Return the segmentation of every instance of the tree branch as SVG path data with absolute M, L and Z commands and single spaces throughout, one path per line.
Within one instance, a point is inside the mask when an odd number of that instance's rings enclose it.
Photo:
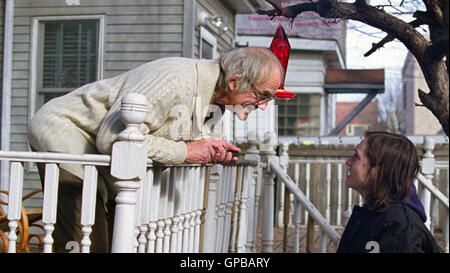
M 271 19 L 276 16 L 281 16 L 294 19 L 295 17 L 303 12 L 308 11 L 312 11 L 317 12 L 317 3 L 313 2 L 298 4 L 284 8 L 277 2 L 272 0 L 265 0 L 275 8 L 271 10 L 263 10 L 257 9 L 257 13 L 267 15 L 271 17 Z
M 376 50 L 382 47 L 386 44 L 394 40 L 396 38 L 392 35 L 389 34 L 379 42 L 377 43 L 372 43 L 372 47 L 369 51 L 364 54 L 364 57 L 367 57 L 374 53 Z M 409 23 L 409 24 L 415 28 L 421 26 L 419 25 L 424 24 L 419 20 L 415 20 Z
M 293 18 L 305 11 L 312 11 L 318 13 L 321 17 L 337 19 L 349 19 L 361 22 L 368 25 L 379 29 L 387 33 L 393 37 L 401 41 L 412 53 L 420 61 L 423 57 L 426 49 L 431 43 L 410 24 L 385 12 L 370 5 L 363 5 L 361 0 L 356 3 L 351 3 L 339 2 L 335 0 L 318 0 L 314 2 L 302 3 L 290 6 L 284 8 L 284 17 Z M 280 16 L 282 11 L 276 8 L 275 10 L 258 11 L 258 13 L 273 16 Z M 265 0 L 269 2 L 275 3 L 273 0 Z M 428 1 L 435 1 L 433 0 L 425 0 Z

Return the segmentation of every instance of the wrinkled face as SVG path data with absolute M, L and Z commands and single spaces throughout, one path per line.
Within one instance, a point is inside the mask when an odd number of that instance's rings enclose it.
M 230 88 L 229 98 L 230 98 L 229 104 L 234 105 L 234 111 L 240 120 L 246 120 L 251 112 L 252 111 L 258 108 L 264 110 L 267 108 L 269 101 L 267 98 L 273 97 L 281 83 L 281 74 L 277 67 L 274 67 L 270 72 L 268 79 L 253 86 L 244 91 L 240 91 L 240 92 L 233 88 Z
M 367 187 L 366 178 L 368 174 L 370 168 L 370 164 L 369 159 L 367 156 L 367 139 L 365 138 L 361 143 L 356 146 L 353 155 L 347 159 L 345 163 L 348 166 L 346 180 L 345 184 L 349 187 L 352 188 L 358 192 L 364 197 L 367 191 Z

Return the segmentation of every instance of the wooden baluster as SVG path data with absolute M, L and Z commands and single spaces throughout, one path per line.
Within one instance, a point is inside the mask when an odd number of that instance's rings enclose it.
M 235 191 L 234 191 L 236 183 L 236 171 L 237 167 L 235 166 L 231 166 L 230 169 L 230 179 L 231 180 L 227 181 L 226 196 L 225 219 L 225 231 L 223 247 L 222 252 L 226 253 L 228 251 L 230 242 L 231 230 L 232 211 Z
M 283 183 L 278 183 L 279 187 L 281 191 L 280 199 L 279 220 L 279 226 L 283 225 L 283 252 L 287 252 L 288 236 L 288 227 L 290 223 L 290 215 L 291 199 L 291 195 L 289 191 Z M 280 166 L 287 174 L 289 162 L 288 147 L 289 147 L 287 143 L 282 143 L 280 149 Z
M 300 235 L 301 215 L 301 211 L 302 207 L 300 203 L 296 198 L 293 198 L 293 204 L 294 210 L 293 214 L 294 230 L 294 236 L 295 240 L 294 247 L 294 252 L 299 254 L 300 250 Z M 300 164 L 295 162 L 294 167 L 294 176 L 295 182 L 298 187 L 300 187 Z
M 150 190 L 149 205 L 149 214 L 148 218 L 149 226 L 149 231 L 147 237 L 147 253 L 154 253 L 156 250 L 156 239 L 157 219 L 158 213 L 159 199 L 161 188 L 161 168 L 154 166 L 153 169 L 153 181 L 149 180 L 151 184 Z
M 228 198 L 229 189 L 231 182 L 231 176 L 232 168 L 231 166 L 227 166 L 226 170 L 225 168 L 226 174 L 225 179 L 226 180 L 222 181 L 223 187 L 221 207 L 220 206 L 221 211 L 220 215 L 221 219 L 221 224 L 220 226 L 221 230 L 221 234 L 220 238 L 221 242 L 220 245 L 220 249 L 217 251 L 222 253 L 227 252 L 227 243 L 229 238 L 227 238 L 227 231 L 226 233 L 227 227 L 227 217 L 226 210 Z
M 239 218 L 239 206 L 241 202 L 241 191 L 242 169 L 243 171 L 242 166 L 238 166 L 237 168 L 236 166 L 236 182 L 233 191 L 233 204 L 231 208 L 231 213 L 230 236 L 230 242 L 228 245 L 228 252 L 236 252 L 237 236 L 237 230 Z
M 43 201 L 43 216 L 42 221 L 44 224 L 44 229 L 45 233 L 43 241 L 44 243 L 44 253 L 52 253 L 52 246 L 54 241 L 51 235 L 54 229 L 54 225 L 56 222 L 57 202 L 58 196 L 58 191 L 59 169 L 57 165 L 53 163 L 45 164 L 44 194 Z
M 200 230 L 199 239 L 200 237 L 199 246 L 199 250 L 200 254 L 205 252 L 204 247 L 204 240 L 207 239 L 205 235 L 206 212 L 209 202 L 209 189 L 211 174 L 211 168 L 212 167 L 208 166 L 204 168 L 203 167 L 203 172 L 202 193 L 203 199 L 201 212 L 200 221 Z M 207 238 L 211 240 L 211 237 Z M 214 205 L 211 206 L 214 208 Z
M 295 238 L 294 251 L 295 253 L 299 253 L 300 251 L 300 237 L 301 213 L 301 206 L 300 202 L 296 199 L 294 199 L 294 214 L 295 234 Z
M 190 215 L 189 220 L 189 253 L 193 253 L 194 252 L 195 238 L 195 220 L 196 212 L 195 214 L 196 207 L 195 209 L 196 200 L 198 197 L 197 195 L 198 179 L 199 181 L 197 171 L 198 167 L 191 167 L 190 170 L 191 174 L 190 191 L 191 192 L 190 196 L 189 215 Z
M 300 182 L 300 164 L 298 163 L 294 163 L 294 180 L 296 185 L 300 188 L 301 183 Z M 292 220 L 294 225 L 296 224 L 295 219 L 296 215 L 294 211 L 293 213 L 293 218 Z M 296 202 L 294 197 L 292 197 L 291 202 L 294 203 L 295 203 Z M 295 204 L 293 204 L 293 206 L 291 207 L 295 208 Z M 300 218 L 301 214 L 299 216 Z M 300 210 L 299 212 L 300 213 Z
M 255 204 L 254 215 L 255 219 L 254 222 L 255 224 L 253 230 L 253 235 L 252 239 L 253 243 L 252 248 L 254 252 L 256 252 L 256 248 L 257 234 L 258 227 L 262 227 L 262 218 L 260 215 L 260 210 L 262 214 L 264 212 L 260 209 L 261 207 L 261 200 L 263 184 L 263 178 L 262 180 L 263 172 L 263 168 L 262 168 L 260 163 L 258 163 L 258 168 L 257 166 L 256 171 L 255 175 L 254 173 L 256 186 L 255 191 Z
M 172 167 L 170 175 L 169 197 L 170 211 L 171 217 L 172 219 L 170 229 L 170 244 L 169 253 L 173 253 L 177 251 L 178 231 L 179 216 L 177 212 L 177 205 L 178 200 L 177 195 L 177 185 L 180 181 L 180 167 Z
M 424 176 L 431 182 L 432 181 L 435 167 L 435 161 L 434 156 L 432 152 L 434 148 L 434 139 L 425 135 L 423 147 L 424 153 L 422 156 L 421 165 L 421 171 Z M 421 186 L 421 194 L 420 196 L 427 216 L 427 220 L 425 224 L 430 230 L 431 226 L 431 192 L 425 188 L 426 187 Z
M 340 226 L 341 224 L 341 220 L 342 202 L 342 163 L 339 163 L 338 166 L 338 178 L 337 176 L 338 182 L 338 188 L 337 205 L 337 226 Z
M 202 223 L 201 218 L 203 211 L 204 192 L 205 188 L 205 177 L 206 167 L 198 167 L 199 179 L 197 188 L 198 190 L 196 202 L 197 202 L 196 206 L 195 217 L 195 226 L 194 230 L 195 238 L 194 252 L 197 253 L 201 252 L 200 251 L 200 231 L 201 225 Z
M 21 217 L 22 205 L 23 179 L 23 162 L 11 162 L 10 177 L 10 184 L 8 200 L 8 210 L 7 217 L 8 221 L 8 226 L 10 230 L 8 234 L 8 253 L 16 253 L 16 245 L 17 239 L 16 228 L 18 227 L 18 223 Z M 23 240 L 28 238 L 20 238 Z
M 247 238 L 246 247 L 247 251 L 252 252 L 256 251 L 255 247 L 258 222 L 258 203 L 259 201 L 257 197 L 257 187 L 259 164 L 260 156 L 257 147 L 258 143 L 259 145 L 258 136 L 255 131 L 249 131 L 248 136 L 248 141 L 249 147 L 246 152 L 244 159 L 250 161 L 254 161 L 257 163 L 257 167 L 251 168 L 252 172 L 249 176 L 250 181 L 249 185 L 248 218 L 248 223 Z
M 241 197 L 241 202 L 238 220 L 238 226 L 237 235 L 238 233 L 237 241 L 237 245 L 236 249 L 238 253 L 243 253 L 247 252 L 246 246 L 245 242 L 246 242 L 248 226 L 247 219 L 247 211 L 248 207 L 247 204 L 249 199 L 248 192 L 249 185 L 251 182 L 251 176 L 253 175 L 253 171 L 251 166 L 243 166 L 242 182 Z
M 217 240 L 217 204 L 219 196 L 220 174 L 221 174 L 222 166 L 220 165 L 215 165 L 210 168 L 209 182 L 207 186 L 208 190 L 207 195 L 207 204 L 205 213 L 205 217 L 203 241 L 203 250 L 206 254 L 215 251 L 215 247 Z
M 150 220 L 149 219 L 151 199 L 150 198 L 151 190 L 153 182 L 153 171 L 152 167 L 147 169 L 146 177 L 142 180 L 141 185 L 142 191 L 141 218 L 140 233 L 138 239 L 139 244 L 138 247 L 138 253 L 145 253 L 148 241 L 147 234 L 149 230 L 149 224 Z
M 346 225 L 351 215 L 352 211 L 352 205 L 353 201 L 352 192 L 351 188 L 347 187 L 344 188 L 347 188 L 346 195 L 347 193 L 347 209 L 344 211 L 343 216 L 343 220 L 342 225 Z
M 305 178 L 306 187 L 305 193 L 308 200 L 311 200 L 310 195 L 310 179 L 311 165 L 308 161 L 308 163 L 306 163 Z M 305 217 L 305 225 L 309 216 L 308 210 L 307 212 L 305 209 L 304 213 Z
M 430 231 L 433 235 L 435 228 L 436 225 L 440 224 L 435 222 L 440 220 L 439 219 L 439 201 L 435 196 L 434 194 L 431 194 L 430 209 L 430 214 L 431 222 Z M 434 186 L 438 189 L 439 189 L 440 175 L 440 170 L 439 168 L 435 168 L 434 178 L 435 182 Z
M 217 207 L 217 222 L 216 247 L 216 251 L 214 252 L 222 252 L 223 245 L 224 229 L 225 204 L 226 192 L 226 187 L 229 175 L 230 166 L 223 166 L 222 174 L 219 185 L 219 189 L 218 193 L 219 195 Z
M 185 175 L 184 184 L 185 184 L 183 188 L 185 194 L 184 197 L 184 205 L 183 214 L 184 218 L 183 227 L 183 235 L 182 252 L 186 254 L 189 250 L 189 242 L 190 212 L 189 214 L 190 204 L 191 192 L 192 188 L 191 183 L 191 172 L 190 167 L 185 167 Z
M 178 185 L 177 190 L 178 194 L 177 195 L 177 213 L 179 216 L 178 230 L 177 239 L 177 253 L 181 253 L 183 249 L 183 245 L 184 221 L 184 210 L 186 195 L 185 197 L 186 192 L 185 188 L 186 182 L 185 173 L 186 171 L 184 167 L 180 167 L 179 171 L 180 171 L 179 181 L 177 185 Z
M 161 214 L 162 219 L 164 220 L 163 237 L 163 247 L 162 252 L 165 253 L 169 253 L 170 248 L 170 244 L 171 232 L 170 227 L 172 223 L 172 218 L 171 211 L 172 209 L 169 198 L 171 189 L 171 183 L 172 179 L 171 178 L 172 168 L 168 168 L 164 171 L 166 172 L 165 182 L 166 180 L 165 191 L 164 196 L 162 197 L 160 201 L 163 202 L 163 208 L 164 208 Z
M 330 223 L 331 217 L 331 163 L 327 163 L 326 172 L 326 219 L 328 223 Z
M 145 120 L 147 112 L 147 102 L 145 97 L 140 94 L 126 94 L 122 99 L 121 112 L 121 116 L 127 128 L 118 135 L 119 142 L 113 143 L 111 161 L 111 174 L 116 180 L 115 184 L 118 189 L 118 193 L 116 199 L 116 204 L 112 248 L 112 252 L 132 252 L 135 241 L 135 223 L 137 195 L 137 191 L 140 186 L 140 181 L 145 178 L 147 165 L 147 146 L 143 143 L 144 137 L 138 128 Z
M 160 195 L 158 199 L 159 200 L 157 222 L 156 241 L 156 245 L 155 252 L 158 253 L 163 253 L 163 247 L 165 236 L 164 232 L 165 226 L 165 215 L 167 202 L 168 184 L 168 173 L 169 169 L 166 169 L 161 172 L 161 180 Z
M 141 185 L 138 189 L 136 193 L 136 201 L 135 218 L 134 238 L 133 253 L 137 253 L 138 252 L 139 242 L 140 233 L 141 219 L 142 197 L 143 199 L 142 182 L 145 178 L 140 182 L 140 186 Z
M 94 225 L 95 219 L 96 204 L 97 192 L 97 188 L 98 172 L 95 166 L 84 166 L 84 177 L 82 195 L 81 219 L 81 223 L 83 235 L 81 242 L 81 253 L 89 253 L 90 249 L 91 241 L 89 237 L 92 231 L 92 225 Z
M 221 182 L 221 195 L 218 214 L 219 220 L 218 222 L 220 235 L 219 233 L 218 240 L 221 242 L 218 244 L 218 248 L 217 252 L 221 253 L 225 252 L 224 249 L 224 243 L 226 234 L 225 231 L 226 224 L 225 219 L 226 214 L 225 214 L 227 198 L 227 187 L 229 184 L 231 166 L 224 166 L 224 174 L 225 174 Z
M 169 253 L 170 251 L 171 230 L 173 218 L 173 201 L 170 197 L 171 193 L 173 190 L 172 186 L 173 186 L 172 180 L 174 179 L 172 177 L 169 181 L 167 197 L 167 203 L 165 211 L 166 211 L 166 215 L 164 221 L 165 225 L 164 230 L 164 238 L 163 249 L 163 253 Z M 173 169 L 171 168 L 170 172 L 172 173 Z
M 266 163 L 267 167 L 263 171 L 264 195 L 264 211 L 262 227 L 262 252 L 267 253 L 273 252 L 273 239 L 274 234 L 273 223 L 274 217 L 273 213 L 274 207 L 274 174 L 270 171 L 269 166 L 271 161 L 275 164 L 279 164 L 278 159 L 276 156 L 275 148 L 277 145 L 277 136 L 273 133 L 266 133 L 263 144 L 260 145 L 260 150 L 261 158 L 262 162 Z

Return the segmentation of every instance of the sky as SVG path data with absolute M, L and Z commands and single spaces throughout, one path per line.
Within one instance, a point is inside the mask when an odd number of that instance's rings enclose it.
M 387 35 L 384 32 L 356 21 L 348 21 L 347 26 L 346 57 L 347 69 L 364 69 L 385 68 L 385 93 L 378 95 L 380 115 L 381 119 L 386 119 L 386 109 L 390 107 L 390 103 L 401 86 L 401 70 L 408 52 L 405 46 L 397 40 L 390 42 L 367 57 L 364 57 L 364 53 L 371 49 L 372 43 L 377 43 Z M 402 9 L 385 8 L 385 11 L 394 13 L 405 21 L 412 21 L 413 19 L 411 10 L 415 10 L 417 4 L 417 0 L 406 0 Z M 338 95 L 338 101 L 361 101 L 365 95 Z M 388 4 L 398 5 L 401 0 L 371 0 L 370 5 L 390 5 Z M 401 10 L 404 14 L 399 14 Z

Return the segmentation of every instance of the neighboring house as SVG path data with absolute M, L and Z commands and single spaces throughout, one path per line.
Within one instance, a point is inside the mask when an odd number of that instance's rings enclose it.
M 398 100 L 398 109 L 401 114 L 401 119 L 400 126 L 403 132 L 408 135 L 434 135 L 442 132 L 442 127 L 437 119 L 430 110 L 423 106 L 416 106 L 416 103 L 420 105 L 422 104 L 418 95 L 418 88 L 428 93 L 429 90 L 421 70 L 414 56 L 410 53 L 408 53 L 404 63 L 402 72 L 403 84 L 403 89 Z
M 383 130 L 383 126 L 378 120 L 378 100 L 369 103 L 350 123 L 345 126 L 346 127 L 337 134 L 340 136 L 364 136 L 364 133 L 369 130 L 372 131 L 376 131 Z M 355 108 L 358 102 L 337 102 L 336 123 L 338 124 L 350 113 L 353 108 Z
M 264 112 L 259 110 L 249 116 L 248 120 L 244 122 L 235 119 L 235 131 L 241 136 L 245 136 L 248 130 L 257 130 L 261 136 L 268 131 L 278 131 L 279 136 L 313 136 L 326 135 L 335 127 L 336 95 L 328 93 L 325 87 L 325 77 L 329 68 L 345 69 L 345 22 L 328 22 L 313 13 L 305 13 L 296 18 L 290 28 L 290 22 L 283 21 L 283 25 L 287 34 L 291 49 L 286 75 L 285 90 L 297 93 L 296 98 L 289 100 L 277 100 L 269 104 L 269 108 Z M 271 21 L 267 16 L 251 14 L 240 14 L 236 16 L 237 41 L 239 45 L 244 46 L 269 47 L 278 24 L 278 20 Z
M 92 81 L 113 77 L 147 62 L 160 58 L 172 56 L 200 58 L 215 58 L 225 49 L 234 47 L 235 35 L 235 14 L 240 13 L 252 13 L 263 4 L 263 0 L 148 0 L 144 1 L 136 0 L 121 1 L 109 0 L 26 0 L 16 1 L 6 0 L 0 2 L 0 57 L 3 62 L 2 72 L 7 71 L 11 76 L 1 78 L 3 84 L 2 93 L 2 150 L 29 151 L 27 140 L 27 123 L 36 111 L 47 101 Z M 25 176 L 25 191 L 40 187 L 36 167 L 27 164 Z M 1 189 L 8 189 L 8 166 L 2 165 Z M 11 48 L 10 52 L 3 52 L 5 44 Z M 11 34 L 12 39 L 4 40 Z

